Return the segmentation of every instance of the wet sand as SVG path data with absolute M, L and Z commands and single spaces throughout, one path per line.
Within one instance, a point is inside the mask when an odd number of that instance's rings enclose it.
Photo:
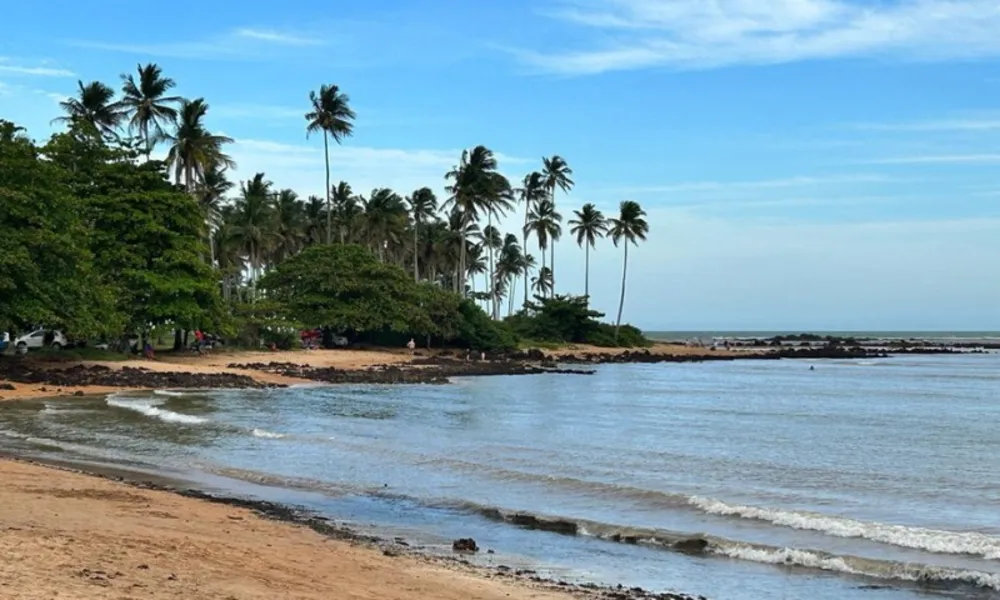
M 388 557 L 377 549 L 325 537 L 305 527 L 263 519 L 250 510 L 193 499 L 39 465 L 0 459 L 0 554 L 0 597 L 21 600 L 68 598 L 77 600 L 130 598 L 239 600 L 284 598 L 307 599 L 481 599 L 526 598 L 553 600 L 571 597 L 539 585 L 504 579 L 493 579 L 459 565 L 451 567 L 408 556 Z

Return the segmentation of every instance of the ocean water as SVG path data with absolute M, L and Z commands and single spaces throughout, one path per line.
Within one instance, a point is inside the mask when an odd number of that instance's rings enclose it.
M 532 568 L 559 578 L 686 592 L 716 598 L 1000 598 L 1000 354 L 908 357 L 854 361 L 744 361 L 705 364 L 603 365 L 594 376 L 520 376 L 460 379 L 448 386 L 317 386 L 265 391 L 163 391 L 90 398 L 0 404 L 0 445 L 19 451 L 88 462 L 118 464 L 180 476 L 209 489 L 292 503 L 368 530 L 395 535 L 443 552 L 453 538 L 470 536 L 497 553 L 479 558 L 485 563 Z M 521 529 L 496 517 L 521 513 L 576 522 L 579 536 Z M 707 554 L 693 557 L 673 550 L 670 544 L 694 536 L 709 540 Z
M 807 331 L 797 330 L 775 331 L 722 331 L 707 330 L 703 331 L 644 331 L 645 335 L 653 340 L 664 341 L 683 341 L 693 339 L 710 340 L 714 338 L 743 339 L 759 338 L 764 339 L 780 336 L 789 336 L 807 333 L 823 336 L 831 336 L 845 338 L 888 340 L 909 339 L 929 340 L 942 343 L 955 342 L 981 342 L 1000 343 L 1000 332 L 994 331 L 848 331 Z

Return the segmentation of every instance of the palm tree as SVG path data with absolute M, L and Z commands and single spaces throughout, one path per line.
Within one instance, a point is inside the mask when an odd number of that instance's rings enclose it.
M 59 103 L 60 107 L 66 112 L 66 116 L 55 118 L 53 122 L 71 123 L 83 122 L 89 124 L 106 137 L 117 137 L 116 130 L 124 120 L 125 116 L 119 103 L 115 101 L 115 93 L 113 89 L 98 80 L 86 84 L 78 80 L 78 96 L 74 98 L 69 98 Z
M 528 302 L 528 289 L 529 277 L 531 273 L 537 266 L 537 262 L 533 255 L 527 253 L 524 247 L 519 264 L 519 274 L 524 277 L 524 302 L 523 306 L 527 308 Z
M 532 289 L 537 293 L 535 294 L 544 297 L 548 295 L 552 292 L 552 271 L 547 267 L 542 267 L 539 271 L 537 276 L 532 279 Z
M 204 172 L 201 182 L 197 190 L 197 200 L 204 213 L 210 250 L 210 265 L 215 265 L 215 245 L 212 241 L 212 229 L 218 221 L 218 213 L 221 201 L 234 184 L 227 179 L 225 169 L 216 164 Z
M 185 189 L 190 193 L 195 193 L 197 182 L 204 181 L 205 173 L 213 168 L 235 168 L 235 162 L 223 150 L 223 146 L 234 141 L 229 137 L 211 134 L 205 127 L 203 121 L 208 109 L 208 104 L 200 98 L 192 101 L 182 100 L 179 112 L 177 130 L 172 134 L 163 136 L 171 145 L 167 155 L 167 163 L 173 166 L 176 180 L 179 184 L 183 175 Z
M 636 201 L 621 201 L 619 217 L 611 219 L 609 233 L 616 248 L 620 242 L 624 242 L 624 258 L 620 300 L 615 329 L 615 339 L 617 342 L 625 296 L 625 290 L 627 269 L 628 251 L 629 244 L 637 245 L 639 241 L 645 241 L 649 230 L 649 226 L 645 219 L 646 213 Z
M 274 201 L 273 208 L 275 243 L 273 257 L 276 262 L 280 262 L 302 250 L 306 242 L 305 205 L 293 190 L 283 188 L 277 195 Z
M 529 215 L 527 230 L 534 233 L 538 240 L 540 252 L 542 257 L 542 270 L 547 270 L 551 279 L 552 270 L 545 265 L 545 251 L 557 240 L 561 237 L 562 229 L 560 224 L 562 219 L 561 215 L 555 211 L 552 201 L 546 197 L 538 202 Z M 549 285 L 547 289 L 552 290 L 553 286 Z
M 310 92 L 310 99 L 313 110 L 305 115 L 307 122 L 307 138 L 310 133 L 323 131 L 326 173 L 325 186 L 328 210 L 327 215 L 327 244 L 332 243 L 332 211 L 330 205 L 330 173 L 328 139 L 332 137 L 340 145 L 343 139 L 353 134 L 353 120 L 357 117 L 349 105 L 349 97 L 339 91 L 338 86 L 323 84 L 320 88 L 318 95 L 315 91 Z
M 122 90 L 123 97 L 120 104 L 126 118 L 130 115 L 128 126 L 131 131 L 137 130 L 145 146 L 147 161 L 151 155 L 155 141 L 164 136 L 164 124 L 177 122 L 178 111 L 169 104 L 179 104 L 183 98 L 176 96 L 166 96 L 167 92 L 176 85 L 173 79 L 163 77 L 161 68 L 153 63 L 137 66 L 138 82 L 134 79 L 132 74 L 121 74 L 123 83 Z
M 407 223 L 407 211 L 402 199 L 389 188 L 379 188 L 373 190 L 368 200 L 364 201 L 364 227 L 368 243 L 375 249 L 380 261 L 384 261 L 386 250 L 398 246 Z
M 415 191 L 407 200 L 410 207 L 411 216 L 413 220 L 414 238 L 413 264 L 414 272 L 414 280 L 419 282 L 419 232 L 421 224 L 427 221 L 435 215 L 437 210 L 437 198 L 430 188 L 424 187 Z
M 305 206 L 305 237 L 308 244 L 312 244 L 321 243 L 325 238 L 326 224 L 326 213 L 327 209 L 325 199 L 315 196 L 309 196 Z
M 520 201 L 524 204 L 524 226 L 522 230 L 522 247 L 527 251 L 529 229 L 528 225 L 529 219 L 529 215 L 534 209 L 538 202 L 546 197 L 546 191 L 544 185 L 544 176 L 540 173 L 536 171 L 525 176 L 522 186 L 518 191 L 520 197 Z M 524 303 L 527 304 L 528 300 L 528 280 L 525 276 L 524 285 Z
M 596 208 L 594 204 L 586 203 L 581 210 L 573 211 L 576 218 L 569 221 L 571 234 L 575 235 L 578 245 L 585 248 L 585 296 L 589 298 L 589 250 L 596 246 L 596 240 L 604 236 L 607 232 L 608 225 L 601 211 Z
M 573 172 L 564 159 L 557 155 L 555 155 L 550 158 L 543 158 L 544 185 L 548 193 L 554 209 L 555 205 L 555 192 L 557 188 L 568 193 L 574 185 L 571 176 Z M 555 283 L 554 276 L 554 254 L 555 244 L 551 244 L 550 269 L 552 276 L 552 286 L 553 292 Z M 558 240 L 557 236 L 553 241 Z
M 504 288 L 510 290 L 508 301 L 508 316 L 513 312 L 514 294 L 513 292 L 516 286 L 517 278 L 521 271 L 523 260 L 522 250 L 518 238 L 515 234 L 507 233 L 500 248 L 495 277 L 496 281 L 504 283 Z
M 506 178 L 497 171 L 498 164 L 493 152 L 481 144 L 470 150 L 463 151 L 460 163 L 446 174 L 446 179 L 453 182 L 446 189 L 451 195 L 443 206 L 457 209 L 462 219 L 467 222 L 476 222 L 481 212 L 486 212 L 491 224 L 492 216 L 500 214 L 511 208 L 511 187 Z M 461 288 L 464 289 L 465 265 L 465 238 L 462 242 L 462 257 L 460 263 L 460 275 L 463 279 Z
M 272 183 L 264 179 L 264 173 L 257 173 L 252 180 L 245 182 L 241 185 L 241 196 L 236 202 L 234 218 L 235 230 L 234 232 L 249 260 L 252 291 L 251 299 L 256 301 L 256 283 L 263 264 L 263 258 L 276 237 L 274 227 L 275 223 L 271 189 Z
M 358 199 L 354 194 L 350 185 L 346 181 L 341 181 L 332 191 L 332 197 L 328 195 L 327 204 L 329 208 L 327 218 L 329 223 L 336 223 L 341 244 L 345 244 L 345 234 L 361 211 L 358 205 Z
M 493 260 L 494 256 L 494 252 L 500 250 L 503 246 L 503 238 L 498 229 L 489 223 L 482 231 L 480 237 L 482 245 L 487 249 L 489 262 L 489 274 L 488 281 L 489 287 L 486 291 L 494 301 L 492 302 L 490 312 L 494 319 L 498 319 L 498 312 L 499 308 L 495 298 L 495 294 L 491 291 L 495 285 L 497 279 Z

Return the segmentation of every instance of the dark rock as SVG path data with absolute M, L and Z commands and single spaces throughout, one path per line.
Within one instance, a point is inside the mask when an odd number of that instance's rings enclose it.
M 675 542 L 672 546 L 675 549 L 681 552 L 689 554 L 703 554 L 709 545 L 709 542 L 703 538 L 690 538 Z
M 289 363 L 269 363 L 229 364 L 229 369 L 256 370 L 279 374 L 284 376 L 336 384 L 342 383 L 351 384 L 369 383 L 384 384 L 446 384 L 451 377 L 544 374 L 590 374 L 594 372 L 568 369 L 546 369 L 522 362 L 468 362 L 438 356 L 415 359 L 410 365 L 380 365 L 358 370 L 344 370 L 327 367 L 319 368 Z
M 576 535 L 578 532 L 578 526 L 575 522 L 564 520 L 549 520 L 526 514 L 515 514 L 506 519 L 513 524 L 528 529 L 548 531 L 565 535 Z
M 66 387 L 94 386 L 111 387 L 158 388 L 262 388 L 275 386 L 259 383 L 247 376 L 228 373 L 211 374 L 207 373 L 161 372 L 127 367 L 117 370 L 104 366 L 96 365 L 92 366 L 78 365 L 63 367 L 44 366 L 30 360 L 0 361 L 0 379 L 22 383 Z M 41 391 L 48 391 L 48 387 L 42 387 Z
M 85 395 L 83 391 L 79 390 L 78 390 L 73 393 L 73 396 L 80 397 L 84 396 Z
M 462 538 L 453 541 L 452 547 L 454 552 L 469 552 L 473 553 L 478 552 L 478 546 L 475 540 L 471 538 Z
M 7 383 L 0 383 L 0 390 L 8 391 L 12 391 L 16 390 L 16 388 L 13 384 Z

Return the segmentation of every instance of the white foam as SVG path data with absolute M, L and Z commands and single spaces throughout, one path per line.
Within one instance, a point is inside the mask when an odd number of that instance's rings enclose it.
M 805 550 L 786 548 L 770 548 L 739 544 L 712 546 L 712 553 L 731 558 L 768 564 L 797 566 L 853 575 L 871 577 L 880 579 L 919 582 L 931 582 L 958 583 L 1000 591 L 1000 575 L 978 571 L 937 567 L 917 564 L 870 560 L 853 557 L 843 557 Z
M 258 428 L 254 428 L 252 432 L 255 437 L 269 439 L 281 439 L 285 437 L 285 434 L 277 433 Z
M 160 407 L 164 401 L 154 398 L 126 398 L 116 393 L 108 396 L 105 402 L 110 406 L 131 410 L 166 422 L 196 425 L 208 422 L 206 418 L 174 412 Z
M 692 497 L 689 501 L 692 505 L 710 514 L 758 520 L 795 529 L 816 531 L 841 538 L 860 538 L 891 545 L 939 553 L 974 555 L 993 560 L 1000 559 L 1000 538 L 975 532 L 958 532 L 863 521 L 814 513 L 729 504 L 710 498 Z
M 186 392 L 171 390 L 161 389 L 152 391 L 156 395 L 171 397 L 181 397 L 186 395 Z

